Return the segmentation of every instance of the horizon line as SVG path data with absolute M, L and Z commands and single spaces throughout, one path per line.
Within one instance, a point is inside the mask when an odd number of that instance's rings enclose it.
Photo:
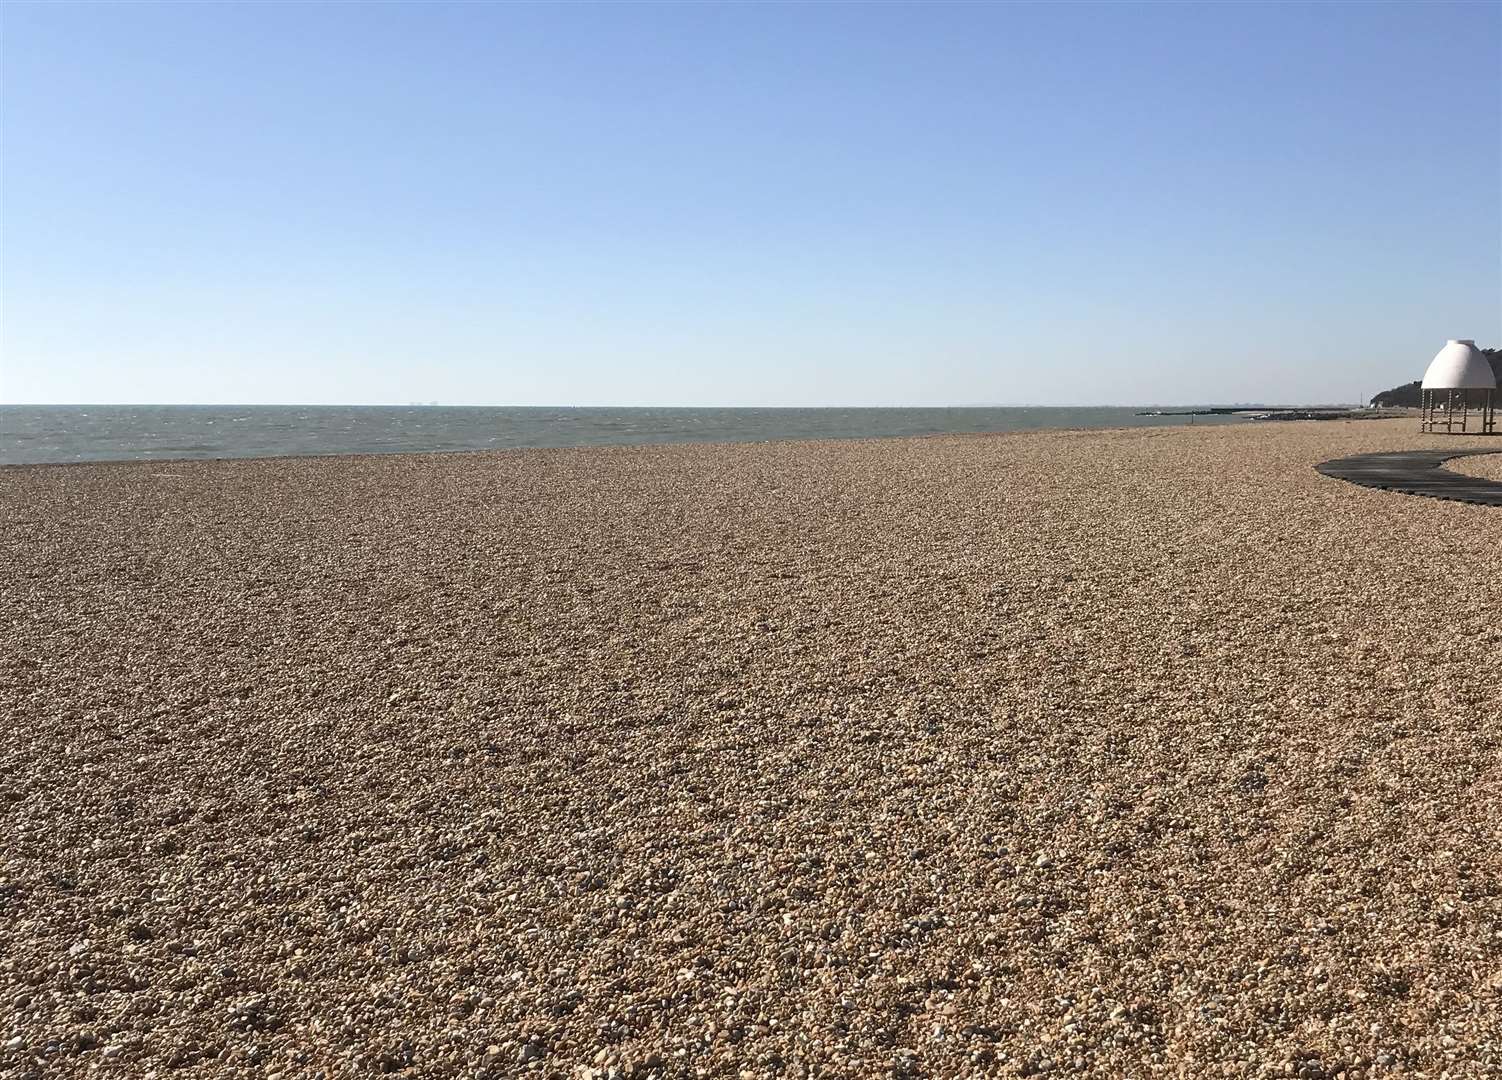
M 429 409 L 433 408 L 573 410 L 598 409 L 677 410 L 840 410 L 861 409 L 884 410 L 913 409 L 1123 409 L 1208 408 L 1283 409 L 1334 407 L 1349 407 L 1353 402 L 1311 402 L 1295 404 L 1269 404 L 1265 401 L 1210 401 L 1086 404 L 1014 403 L 919 404 L 715 405 L 636 404 L 632 405 L 573 404 L 516 404 L 424 402 L 351 403 L 347 402 L 0 402 L 0 408 L 308 408 Z M 1364 406 L 1368 400 L 1353 403 Z

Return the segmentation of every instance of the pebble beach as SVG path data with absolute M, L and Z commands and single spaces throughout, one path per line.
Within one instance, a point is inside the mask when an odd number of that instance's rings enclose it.
M 1382 450 L 1488 447 L 1502 440 L 1421 435 L 1409 419 L 751 444 L 0 468 L 0 1076 L 537 1078 L 1103 1076 L 1489 1077 L 1502 1068 L 1502 510 L 1362 489 L 1315 473 L 1323 459 Z M 1502 478 L 1502 456 L 1471 458 L 1455 470 Z

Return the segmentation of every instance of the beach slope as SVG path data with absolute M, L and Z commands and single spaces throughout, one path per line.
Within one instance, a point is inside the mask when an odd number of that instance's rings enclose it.
M 1332 456 L 1486 442 L 1421 436 L 1407 420 L 829 442 L 0 468 L 0 911 L 0 1071 L 10 1075 L 747 1076 L 1000 1075 L 1497 1075 L 1502 1048 L 1502 511 L 1361 489 L 1312 470 Z

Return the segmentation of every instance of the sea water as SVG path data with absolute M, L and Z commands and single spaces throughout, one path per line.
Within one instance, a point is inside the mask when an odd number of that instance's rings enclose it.
M 1235 417 L 1138 415 L 1134 408 L 1002 407 L 910 408 L 583 408 L 418 406 L 11 406 L 0 406 L 0 464 L 60 462 L 492 450 L 514 448 L 843 438 L 999 432 L 1049 428 L 1092 428 L 1240 422 Z

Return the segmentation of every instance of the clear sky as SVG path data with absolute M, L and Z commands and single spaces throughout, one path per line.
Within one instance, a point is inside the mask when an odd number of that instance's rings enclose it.
M 9 4 L 3 6 L 3 291 L 0 402 L 407 403 L 660 405 L 1057 404 L 1350 401 L 1416 376 L 1448 336 L 1502 345 L 1502 7 L 1496 4 L 814 5 Z

